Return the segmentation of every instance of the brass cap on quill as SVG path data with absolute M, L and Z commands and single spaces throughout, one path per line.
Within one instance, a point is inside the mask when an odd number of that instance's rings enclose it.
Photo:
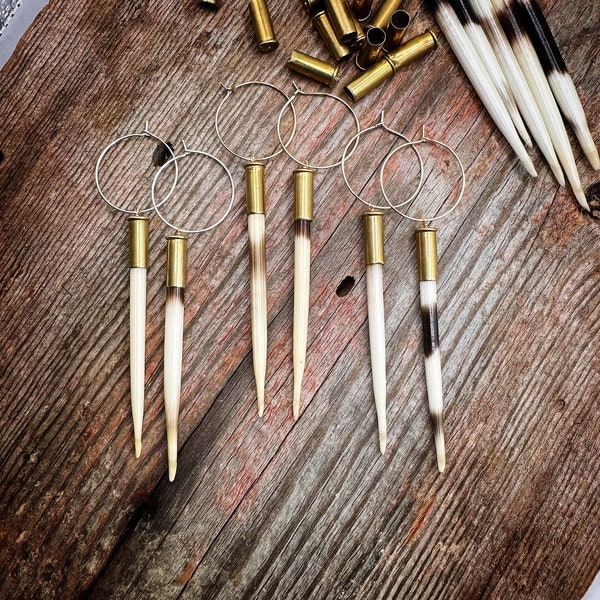
M 364 241 L 365 245 L 365 259 L 366 265 L 379 264 L 384 264 L 384 243 L 383 220 L 383 212 L 379 211 L 370 211 L 363 214 Z
M 246 198 L 246 202 L 247 214 L 265 214 L 264 193 L 264 163 L 261 161 L 250 161 L 245 164 Z
M 315 170 L 307 167 L 300 167 L 294 170 L 294 189 L 295 211 L 295 220 L 301 219 L 311 221 L 313 220 L 314 190 L 313 183 Z
M 416 244 L 418 264 L 418 269 L 419 281 L 437 281 L 438 277 L 437 246 L 437 228 L 425 227 L 421 227 L 416 230 Z
M 186 288 L 187 247 L 188 237 L 180 233 L 167 236 L 167 287 Z
M 148 225 L 149 221 L 148 217 L 141 215 L 133 215 L 128 218 L 129 230 L 129 258 L 130 268 L 147 268 L 148 258 Z

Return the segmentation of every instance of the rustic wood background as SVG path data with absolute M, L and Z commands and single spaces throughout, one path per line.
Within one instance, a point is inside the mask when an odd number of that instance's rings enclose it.
M 0 598 L 10 598 L 389 599 L 580 599 L 600 567 L 600 350 L 600 223 L 580 212 L 569 190 L 557 188 L 536 150 L 537 180 L 529 178 L 492 124 L 440 34 L 441 47 L 356 105 L 363 126 L 373 123 L 384 108 L 389 123 L 414 136 L 425 122 L 429 132 L 456 147 L 467 168 L 467 196 L 453 218 L 441 225 L 439 295 L 448 460 L 447 473 L 438 475 L 426 403 L 412 227 L 397 217 L 386 220 L 385 304 L 387 313 L 389 442 L 386 456 L 379 455 L 370 373 L 360 207 L 347 192 L 339 170 L 317 176 L 313 243 L 311 321 L 302 417 L 292 421 L 292 161 L 282 156 L 268 165 L 267 200 L 269 320 L 268 406 L 263 420 L 257 418 L 250 349 L 248 264 L 241 163 L 219 147 L 211 122 L 225 83 L 263 78 L 292 90 L 285 61 L 294 47 L 327 57 L 298 2 L 270 2 L 280 49 L 263 57 L 256 52 L 245 2 L 226 1 L 216 14 L 201 8 L 197 1 L 107 0 L 102 2 L 50 0 L 0 74 L 0 298 Z M 148 294 L 147 391 L 142 458 L 135 460 L 128 391 L 128 280 L 125 220 L 100 202 L 92 177 L 101 148 L 121 134 L 142 130 L 145 119 L 159 136 L 216 152 L 232 169 L 238 189 L 235 208 L 225 227 L 190 241 L 179 467 L 175 483 L 168 483 L 162 392 L 165 227 L 153 220 Z M 600 141 L 600 1 L 541 2 L 566 57 L 596 139 Z M 409 0 L 413 35 L 436 25 L 416 0 Z M 257 98 L 252 112 L 256 124 L 272 124 L 272 105 Z M 577 149 L 576 156 L 585 188 L 599 180 Z M 349 294 L 339 297 L 335 290 L 347 275 L 356 280 Z M 347 132 L 341 128 L 322 141 L 340 144 Z M 115 170 L 115 186 L 130 191 L 126 177 Z M 347 64 L 337 93 L 354 70 Z M 367 154 L 376 141 L 369 138 L 362 148 Z M 240 125 L 238 141 L 249 135 Z M 323 89 L 303 80 L 306 89 Z

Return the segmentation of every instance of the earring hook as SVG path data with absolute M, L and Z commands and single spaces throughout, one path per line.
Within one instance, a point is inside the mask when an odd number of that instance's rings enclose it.
M 230 87 L 229 88 L 221 82 L 221 87 L 226 91 L 226 95 L 217 107 L 214 124 L 217 136 L 222 145 L 233 155 L 245 161 L 254 160 L 266 161 L 277 156 L 283 152 L 283 147 L 271 154 L 261 157 L 257 157 L 247 156 L 238 152 L 225 142 L 219 126 L 221 113 L 223 107 L 230 96 L 232 95 L 233 91 L 248 86 L 264 86 L 274 90 L 283 96 L 286 101 L 286 105 L 290 98 L 282 89 L 270 83 L 263 81 L 253 81 L 244 82 Z M 295 110 L 292 103 L 291 107 L 293 116 L 293 126 L 288 143 L 290 143 L 296 132 L 297 120 Z
M 283 114 L 289 104 L 293 109 L 293 102 L 296 96 L 302 96 L 325 97 L 330 98 L 343 104 L 346 109 L 350 112 L 354 120 L 356 126 L 357 132 L 360 132 L 360 124 L 357 115 L 351 106 L 341 98 L 332 94 L 324 92 L 304 92 L 294 80 L 293 83 L 295 91 L 284 105 L 280 111 L 277 122 L 277 135 L 282 148 L 289 157 L 297 163 L 308 168 L 319 170 L 326 170 L 342 165 L 342 160 L 329 164 L 322 165 L 312 164 L 307 161 L 303 161 L 292 154 L 288 147 L 292 138 L 284 142 L 281 135 L 281 122 Z M 356 148 L 358 141 L 356 139 L 356 144 L 351 153 L 352 154 Z
M 176 156 L 170 146 L 161 138 L 149 131 L 149 123 L 146 119 L 144 128 L 141 133 L 132 133 L 121 136 L 116 139 L 103 149 L 97 161 L 95 171 L 95 180 L 96 186 L 101 197 L 109 206 L 123 213 L 137 215 L 154 210 L 153 206 L 145 207 L 139 206 L 132 210 L 123 208 L 119 206 L 114 202 L 109 199 L 103 190 L 100 181 L 100 172 L 102 163 L 109 151 L 119 143 L 126 140 L 136 138 L 149 138 L 153 139 L 166 148 L 172 157 L 169 162 Z M 159 206 L 166 202 L 174 191 L 177 184 L 179 174 L 177 162 L 174 162 L 175 174 L 173 183 L 169 191 L 165 197 L 158 205 Z
M 390 207 L 403 217 L 415 222 L 422 222 L 428 225 L 435 221 L 446 217 L 456 210 L 464 195 L 466 183 L 466 175 L 463 163 L 455 151 L 447 144 L 439 140 L 432 139 L 425 136 L 425 124 L 422 128 L 423 137 L 420 140 L 410 141 L 395 148 L 385 159 L 380 170 L 380 186 L 384 197 Z M 389 160 L 395 153 L 410 145 L 414 150 L 414 146 L 421 143 L 431 143 L 436 144 L 446 149 L 453 155 L 459 166 L 461 174 L 461 189 L 456 199 L 449 209 L 439 215 L 436 215 L 430 218 L 414 217 L 400 210 L 400 207 L 408 203 L 407 201 L 400 204 L 393 205 L 390 200 L 386 192 L 383 180 L 385 168 Z

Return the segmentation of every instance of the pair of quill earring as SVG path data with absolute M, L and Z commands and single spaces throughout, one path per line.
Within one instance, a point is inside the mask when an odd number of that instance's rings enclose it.
M 345 183 L 352 194 L 369 208 L 363 217 L 368 304 L 369 335 L 374 395 L 377 413 L 380 451 L 385 454 L 387 441 L 385 328 L 383 290 L 384 241 L 383 226 L 384 210 L 390 209 L 407 219 L 419 224 L 415 232 L 423 335 L 424 361 L 428 402 L 433 428 L 438 469 L 441 473 L 445 470 L 446 460 L 443 420 L 443 399 L 437 306 L 437 229 L 431 226 L 433 222 L 447 217 L 454 211 L 464 195 L 465 183 L 465 172 L 461 161 L 453 149 L 443 142 L 426 137 L 424 130 L 421 139 L 412 141 L 402 134 L 385 125 L 383 113 L 380 122 L 358 133 L 346 146 L 342 160 L 342 171 Z M 449 151 L 458 163 L 461 175 L 461 187 L 457 197 L 448 209 L 433 216 L 408 214 L 408 209 L 422 191 L 424 181 L 423 162 L 416 146 L 430 142 Z M 379 177 L 380 189 L 387 204 L 379 205 L 365 199 L 354 189 L 349 181 L 346 164 L 352 144 L 362 136 L 377 129 L 382 129 L 403 142 L 388 153 L 380 167 Z M 420 166 L 420 178 L 415 192 L 408 199 L 395 204 L 388 195 L 384 182 L 384 171 L 393 155 L 406 148 L 411 148 L 416 152 Z
M 202 233 L 213 229 L 223 222 L 232 209 L 235 192 L 233 180 L 227 167 L 216 157 L 206 152 L 190 149 L 183 143 L 183 153 L 176 155 L 168 143 L 149 131 L 147 122 L 143 132 L 124 135 L 114 141 L 103 150 L 97 162 L 95 174 L 96 185 L 103 200 L 114 209 L 129 215 L 130 299 L 130 360 L 131 400 L 136 458 L 141 455 L 144 405 L 145 364 L 146 287 L 148 259 L 148 213 L 155 212 L 164 223 L 174 231 L 167 238 L 167 255 L 164 357 L 164 398 L 167 435 L 168 465 L 169 479 L 173 481 L 177 467 L 177 439 L 183 351 L 184 305 L 184 292 L 186 285 L 187 247 L 189 234 Z M 180 162 L 189 156 L 204 157 L 217 163 L 224 171 L 231 187 L 231 195 L 226 209 L 217 221 L 203 228 L 189 229 L 179 227 L 168 220 L 160 210 L 173 194 L 178 183 Z M 124 207 L 109 199 L 100 182 L 101 166 L 107 154 L 121 142 L 141 138 L 148 138 L 157 142 L 159 149 L 166 151 L 168 158 L 157 171 L 153 177 L 150 190 L 151 206 L 141 206 L 132 210 Z M 172 167 L 174 171 L 173 182 L 164 196 L 157 201 L 157 184 L 161 176 Z

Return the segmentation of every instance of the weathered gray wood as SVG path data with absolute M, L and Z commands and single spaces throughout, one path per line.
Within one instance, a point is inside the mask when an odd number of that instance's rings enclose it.
M 579 212 L 569 190 L 557 190 L 539 152 L 533 157 L 541 177 L 528 178 L 482 108 L 442 38 L 440 48 L 356 105 L 364 126 L 374 122 L 383 108 L 388 122 L 412 135 L 426 122 L 428 134 L 456 147 L 467 168 L 467 195 L 453 219 L 440 225 L 440 334 L 446 402 L 447 472 L 438 476 L 427 411 L 412 228 L 397 217 L 385 218 L 387 260 L 384 271 L 388 368 L 388 452 L 379 455 L 370 371 L 360 213 L 337 171 L 315 176 L 311 313 L 301 419 L 292 419 L 293 162 L 281 157 L 267 166 L 267 265 L 270 320 L 265 418 L 257 418 L 250 346 L 248 263 L 241 163 L 220 148 L 211 120 L 223 93 L 218 83 L 263 78 L 292 89 L 285 61 L 292 47 L 326 57 L 297 2 L 270 4 L 282 48 L 272 55 L 257 55 L 244 4 L 227 3 L 216 13 L 205 12 L 194 1 L 74 3 L 56 0 L 44 10 L 0 75 L 0 221 L 1 229 L 0 394 L 0 596 L 20 598 L 160 598 L 562 598 L 578 600 L 600 568 L 599 371 L 599 224 Z M 215 152 L 231 167 L 239 189 L 235 209 L 224 227 L 190 240 L 178 474 L 172 485 L 166 478 L 166 441 L 162 399 L 165 227 L 152 220 L 148 296 L 147 382 L 143 453 L 139 462 L 134 457 L 129 399 L 126 222 L 102 204 L 93 185 L 93 168 L 101 149 L 119 134 L 141 130 L 146 119 L 159 136 Z M 600 140 L 598 50 L 600 1 L 590 0 L 574 9 L 558 2 L 543 3 L 582 97 L 595 138 Z M 272 106 L 252 96 L 257 127 L 272 127 Z M 414 34 L 433 24 L 430 16 L 410 1 Z M 598 180 L 578 150 L 576 156 L 585 187 Z M 342 299 L 334 291 L 346 274 L 356 278 L 355 289 Z M 355 176 L 372 176 L 377 164 L 365 160 Z M 344 146 L 345 132 L 335 131 L 326 141 Z M 377 140 L 368 137 L 360 149 L 367 155 Z M 122 176 L 122 193 L 131 193 L 132 184 Z M 353 69 L 346 64 L 338 92 Z M 451 188 L 440 180 L 440 195 Z M 249 134 L 240 124 L 239 141 Z

